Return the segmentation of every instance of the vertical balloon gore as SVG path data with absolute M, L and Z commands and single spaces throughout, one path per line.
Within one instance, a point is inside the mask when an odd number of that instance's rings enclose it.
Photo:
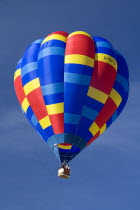
M 61 31 L 57 31 L 49 35 L 45 38 L 37 40 L 29 45 L 20 61 L 18 62 L 14 77 L 14 82 L 15 90 L 18 100 L 25 115 L 31 124 L 45 141 L 62 163 L 68 163 L 86 147 L 90 144 L 106 130 L 119 115 L 122 111 L 127 101 L 129 89 L 129 81 L 128 68 L 125 60 L 122 55 L 118 53 L 106 39 L 99 37 L 91 37 L 88 33 L 81 31 L 77 31 L 70 34 Z

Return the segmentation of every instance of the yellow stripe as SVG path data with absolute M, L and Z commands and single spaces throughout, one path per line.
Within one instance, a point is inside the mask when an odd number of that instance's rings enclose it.
M 92 67 L 94 66 L 94 59 L 91 58 L 87 56 L 83 55 L 75 54 L 71 54 L 73 55 L 66 55 L 65 58 L 65 63 L 72 63 L 86 65 Z
M 37 78 L 27 83 L 24 87 L 24 91 L 27 96 L 30 92 L 31 92 L 39 87 L 40 87 L 40 85 L 39 78 Z
M 47 110 L 49 115 L 61 113 L 64 113 L 64 102 L 55 104 L 47 105 L 46 106 Z
M 56 34 L 52 34 L 54 35 L 47 36 L 43 41 L 41 45 L 48 41 L 52 40 L 53 39 L 60 40 L 64 42 L 68 41 L 67 40 L 67 37 L 66 37 L 62 35 Z
M 96 135 L 99 130 L 100 130 L 98 125 L 97 125 L 94 121 L 89 129 L 90 132 L 94 135 Z
M 39 122 L 43 129 L 44 129 L 50 126 L 51 124 L 49 117 L 50 116 L 47 116 L 45 117 L 39 121 Z
M 19 76 L 21 75 L 21 69 L 17 69 L 15 72 L 14 76 L 14 80 Z
M 83 31 L 78 31 L 74 32 L 70 34 L 69 34 L 68 38 L 74 35 L 78 35 L 76 34 L 80 35 L 79 34 L 85 35 L 91 38 L 92 40 L 92 37 L 87 33 Z
M 29 102 L 28 102 L 27 98 L 24 98 L 24 99 L 21 106 L 22 106 L 22 108 L 26 114 L 26 112 L 29 106 Z
M 117 63 L 115 59 L 111 56 L 106 54 L 98 53 L 96 53 L 95 56 L 95 60 L 101 61 L 109 64 L 115 68 L 117 72 Z
M 64 145 L 58 144 L 58 147 L 62 149 L 71 149 L 72 145 Z
M 102 134 L 106 129 L 106 122 L 102 127 L 101 129 L 100 127 L 100 134 Z
M 108 95 L 101 91 L 97 89 L 90 86 L 87 94 L 88 96 L 104 104 L 105 104 L 106 101 L 108 97 Z
M 122 99 L 119 93 L 114 89 L 112 89 L 110 95 L 109 96 L 115 103 L 117 107 L 119 106 L 122 100 Z

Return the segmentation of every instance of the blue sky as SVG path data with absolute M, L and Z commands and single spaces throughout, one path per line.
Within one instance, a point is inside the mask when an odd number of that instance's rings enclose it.
M 116 1 L 108 0 L 104 1 L 86 0 L 56 1 L 38 0 L 11 1 L 5 0 L 1 0 L 0 5 L 0 25 L 1 31 L 0 64 L 1 68 L 0 75 L 0 114 L 1 118 L 0 125 L 0 209 L 5 210 L 40 210 L 49 209 L 54 210 L 58 209 L 65 210 L 86 210 L 126 210 L 139 210 L 140 203 L 139 199 L 140 191 L 140 142 L 139 138 L 140 130 L 139 121 L 140 113 L 139 109 L 140 105 L 140 99 L 139 95 L 140 89 L 140 82 L 139 45 L 140 29 L 139 25 L 140 15 L 139 11 L 140 7 L 140 2 L 137 0 L 120 0 Z M 94 36 L 101 36 L 109 40 L 117 50 L 123 54 L 127 61 L 130 73 L 130 94 L 128 102 L 122 114 L 103 135 L 87 148 L 71 162 L 72 175 L 70 180 L 64 180 L 57 178 L 57 171 L 59 163 L 44 141 L 38 135 L 28 123 L 22 114 L 13 89 L 13 75 L 15 68 L 17 62 L 22 55 L 26 47 L 33 41 L 57 30 L 67 31 L 69 33 L 78 30 L 83 30 Z

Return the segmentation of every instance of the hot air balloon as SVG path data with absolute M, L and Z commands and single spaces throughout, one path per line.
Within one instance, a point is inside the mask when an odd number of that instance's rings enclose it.
M 18 63 L 14 76 L 14 84 L 15 90 L 18 100 L 25 115 L 31 124 L 46 142 L 51 149 L 60 161 L 62 165 L 57 175 L 63 178 L 67 178 L 71 175 L 68 163 L 84 149 L 89 145 L 105 131 L 119 115 L 125 106 L 128 97 L 129 85 L 129 81 L 128 68 L 125 60 L 122 55 L 115 50 L 109 41 L 101 37 L 91 37 L 88 33 L 81 31 L 77 31 L 70 34 L 61 31 L 57 31 L 49 35 L 45 38 L 37 40 L 29 45 L 22 58 Z

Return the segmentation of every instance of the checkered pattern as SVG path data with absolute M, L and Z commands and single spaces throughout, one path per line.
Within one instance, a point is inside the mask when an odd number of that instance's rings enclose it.
M 112 46 L 108 41 L 100 37 L 91 37 L 87 32 L 79 31 L 69 34 L 59 31 L 49 35 L 44 39 L 37 40 L 30 45 L 25 52 L 22 58 L 17 65 L 17 67 L 14 78 L 15 91 L 20 104 L 25 115 L 32 125 L 52 149 L 55 154 L 60 160 L 62 163 L 65 159 L 68 162 L 106 130 L 119 115 L 125 106 L 128 96 L 129 87 L 128 68 L 124 59 Z

